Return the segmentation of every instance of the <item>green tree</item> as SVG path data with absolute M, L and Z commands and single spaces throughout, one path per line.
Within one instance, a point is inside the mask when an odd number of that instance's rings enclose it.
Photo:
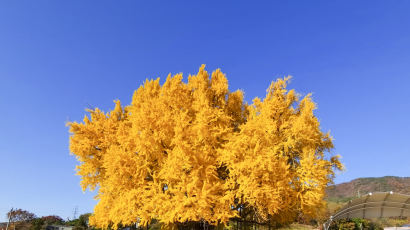
M 73 226 L 74 228 L 74 230 L 82 230 L 89 229 L 89 218 L 91 215 L 91 213 L 87 213 L 79 216 L 79 218 L 72 220 L 66 222 L 65 224 L 69 226 Z
M 44 226 L 45 222 L 42 218 L 36 218 L 32 220 L 31 223 L 30 230 L 42 230 L 43 228 L 43 224 Z

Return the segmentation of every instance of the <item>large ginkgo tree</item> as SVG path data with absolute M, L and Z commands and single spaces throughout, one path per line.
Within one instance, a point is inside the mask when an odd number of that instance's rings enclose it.
M 264 99 L 255 98 L 252 104 L 245 104 L 242 91 L 229 91 L 227 77 L 218 69 L 209 76 L 203 65 L 197 74 L 189 76 L 185 82 L 181 74 L 169 75 L 162 86 L 158 80 L 148 80 L 135 91 L 130 105 L 123 106 L 116 100 L 114 110 L 106 113 L 96 108 L 91 110 L 81 123 L 70 122 L 70 151 L 78 158 L 77 174 L 81 176 L 82 189 L 98 189 L 98 202 L 90 219 L 92 225 L 103 228 L 131 225 L 136 223 L 145 226 L 154 219 L 170 227 L 186 223 L 199 222 L 211 225 L 221 225 L 235 219 L 267 224 L 278 224 L 290 222 L 300 215 L 314 217 L 323 206 L 323 199 L 326 186 L 333 181 L 334 171 L 343 168 L 336 155 L 331 156 L 330 151 L 333 147 L 331 136 L 321 131 L 319 122 L 314 113 L 315 106 L 310 95 L 300 98 L 294 91 L 285 89 L 290 78 L 279 79 L 271 84 Z

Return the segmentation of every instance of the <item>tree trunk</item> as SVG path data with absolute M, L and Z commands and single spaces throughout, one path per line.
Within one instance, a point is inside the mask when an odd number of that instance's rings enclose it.
M 9 213 L 8 218 L 8 222 L 6 228 L 6 230 L 8 230 L 10 224 L 11 218 L 11 213 L 13 212 L 13 208 L 12 208 Z

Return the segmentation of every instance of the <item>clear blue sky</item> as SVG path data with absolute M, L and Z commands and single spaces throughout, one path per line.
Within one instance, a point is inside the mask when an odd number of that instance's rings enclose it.
M 271 80 L 288 75 L 294 76 L 290 87 L 303 94 L 311 92 L 318 105 L 317 115 L 324 131 L 330 130 L 335 139 L 334 153 L 341 154 L 347 170 L 336 177 L 338 183 L 361 177 L 393 175 L 398 176 L 410 176 L 410 13 L 410 1 L 269 1 L 265 2 L 213 1 L 176 1 L 172 3 L 155 1 L 57 1 L 7 0 L 0 3 L 0 221 L 5 220 L 6 211 L 12 207 L 27 209 L 40 216 L 53 214 L 72 218 L 74 207 L 78 206 L 79 213 L 92 211 L 95 193 L 82 193 L 78 177 L 74 175 L 75 158 L 69 155 L 67 121 L 78 121 L 84 116 L 86 107 L 95 106 L 106 110 L 113 107 L 112 101 L 117 98 L 129 104 L 133 91 L 147 78 L 165 77 L 169 73 L 195 73 L 201 64 L 207 64 L 207 70 L 221 68 L 227 75 L 232 90 L 244 89 L 248 101 L 257 96 L 263 97 Z

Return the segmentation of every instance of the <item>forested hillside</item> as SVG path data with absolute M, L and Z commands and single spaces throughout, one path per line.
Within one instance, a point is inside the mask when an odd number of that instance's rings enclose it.
M 396 193 L 406 194 L 410 194 L 410 177 L 402 177 L 386 176 L 384 177 L 379 177 L 359 178 L 346 183 L 329 186 L 327 190 L 327 200 L 335 202 L 344 202 L 356 197 L 364 195 L 370 192 L 387 192 L 392 191 Z

